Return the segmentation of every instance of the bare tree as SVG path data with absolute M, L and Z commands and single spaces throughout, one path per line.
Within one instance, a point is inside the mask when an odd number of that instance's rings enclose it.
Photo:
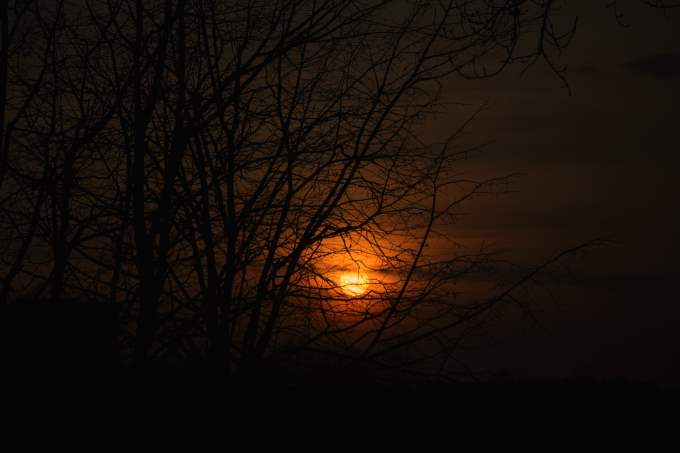
M 560 30 L 553 24 L 559 1 L 372 1 L 342 0 L 302 1 L 87 0 L 82 3 L 18 1 L 2 3 L 0 62 L 0 180 L 2 217 L 2 300 L 25 291 L 58 299 L 72 294 L 125 307 L 128 345 L 136 363 L 142 365 L 152 357 L 200 355 L 222 370 L 240 369 L 271 356 L 284 357 L 312 351 L 394 365 L 398 352 L 427 343 L 417 358 L 445 369 L 460 339 L 485 313 L 506 302 L 538 272 L 573 250 L 567 250 L 485 297 L 463 298 L 458 289 L 465 278 L 494 264 L 492 252 L 484 250 L 442 257 L 427 248 L 442 226 L 454 219 L 460 206 L 477 195 L 505 191 L 507 177 L 471 180 L 461 176 L 460 165 L 474 149 L 461 148 L 457 139 L 474 116 L 454 128 L 443 143 L 426 143 L 418 132 L 426 120 L 447 108 L 440 86 L 448 77 L 491 78 L 513 63 L 527 67 L 543 60 L 560 78 L 563 70 L 553 56 L 568 45 L 576 25 Z M 400 356 L 404 367 L 414 366 L 413 357 Z

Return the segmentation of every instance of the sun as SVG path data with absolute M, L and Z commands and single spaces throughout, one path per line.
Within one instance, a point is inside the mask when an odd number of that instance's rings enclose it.
M 367 293 L 369 289 L 369 282 L 367 277 L 365 274 L 358 272 L 348 272 L 340 275 L 340 289 L 347 295 L 353 297 L 358 297 Z

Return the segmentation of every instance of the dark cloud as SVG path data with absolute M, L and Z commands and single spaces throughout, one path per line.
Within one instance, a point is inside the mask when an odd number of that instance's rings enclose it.
M 674 54 L 666 53 L 641 58 L 630 61 L 624 64 L 624 68 L 635 76 L 650 77 L 657 79 L 680 79 L 680 54 Z
M 600 72 L 599 68 L 595 65 L 591 63 L 585 63 L 580 65 L 573 69 L 573 72 L 584 74 L 596 74 Z

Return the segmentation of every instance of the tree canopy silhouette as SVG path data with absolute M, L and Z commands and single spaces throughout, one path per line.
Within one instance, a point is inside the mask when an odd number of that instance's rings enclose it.
M 458 293 L 459 281 L 490 264 L 493 255 L 484 250 L 444 257 L 429 253 L 426 246 L 441 225 L 453 220 L 460 204 L 478 194 L 504 191 L 506 178 L 471 180 L 460 175 L 459 164 L 471 152 L 456 141 L 468 122 L 456 125 L 443 143 L 428 143 L 418 131 L 425 121 L 447 107 L 440 90 L 447 77 L 480 78 L 495 76 L 512 63 L 527 66 L 543 60 L 561 77 L 562 69 L 553 56 L 568 44 L 576 23 L 559 30 L 554 20 L 560 1 L 228 0 L 101 0 L 65 1 L 14 0 L 2 3 L 0 65 L 0 270 L 2 303 L 26 294 L 58 300 L 68 295 L 123 307 L 126 349 L 139 365 L 154 357 L 204 356 L 218 366 L 234 370 L 267 357 L 314 351 L 381 361 L 423 341 L 433 346 L 420 359 L 446 363 L 458 340 L 482 314 L 514 297 L 514 292 L 562 253 L 487 297 L 465 299 Z

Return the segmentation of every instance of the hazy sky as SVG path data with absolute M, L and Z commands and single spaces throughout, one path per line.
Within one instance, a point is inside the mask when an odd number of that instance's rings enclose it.
M 680 378 L 680 311 L 676 291 L 680 278 L 678 259 L 680 252 L 680 216 L 678 212 L 680 160 L 680 10 L 665 14 L 629 3 L 622 4 L 624 28 L 617 23 L 604 1 L 574 1 L 570 11 L 579 14 L 579 27 L 572 45 L 560 61 L 566 65 L 571 97 L 558 78 L 542 67 L 536 67 L 520 78 L 516 70 L 492 80 L 455 82 L 446 88 L 449 98 L 475 106 L 486 100 L 489 106 L 471 128 L 465 140 L 470 143 L 491 142 L 482 155 L 470 160 L 467 171 L 484 175 L 522 173 L 513 188 L 518 192 L 495 199 L 477 200 L 455 233 L 512 248 L 512 256 L 519 261 L 534 261 L 556 249 L 590 239 L 606 237 L 620 241 L 618 246 L 595 250 L 574 264 L 574 278 L 556 291 L 556 298 L 539 306 L 539 319 L 548 333 L 513 322 L 499 322 L 493 352 L 486 359 L 490 368 L 500 362 L 514 375 L 563 376 L 577 375 L 624 376 L 660 382 Z M 432 134 L 443 133 L 473 107 L 450 111 L 432 126 Z

